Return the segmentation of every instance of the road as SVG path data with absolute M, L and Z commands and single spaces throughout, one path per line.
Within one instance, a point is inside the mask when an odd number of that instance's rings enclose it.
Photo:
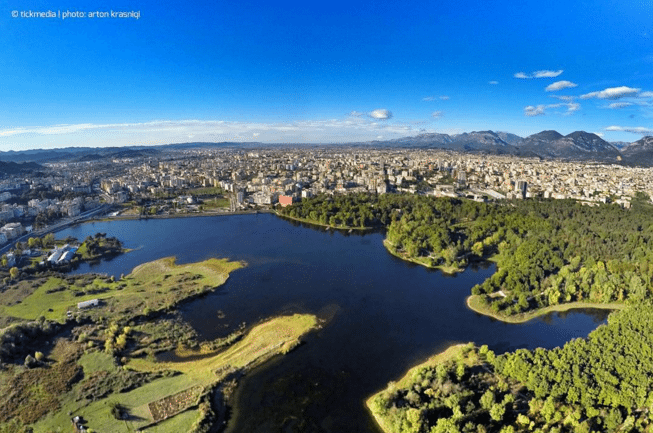
M 106 204 L 95 209 L 82 213 L 76 217 L 64 219 L 53 225 L 28 233 L 10 241 L 8 244 L 0 248 L 0 255 L 4 254 L 14 247 L 17 242 L 23 242 L 27 241 L 29 237 L 41 237 L 49 233 L 55 232 L 77 223 L 81 222 L 87 219 L 90 219 L 100 214 L 106 213 L 112 207 Z

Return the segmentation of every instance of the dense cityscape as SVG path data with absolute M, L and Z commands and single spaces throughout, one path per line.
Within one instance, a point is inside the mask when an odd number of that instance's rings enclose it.
M 626 208 L 637 191 L 653 194 L 653 176 L 650 169 L 603 163 L 573 162 L 494 155 L 477 155 L 435 150 L 371 149 L 338 147 L 290 148 L 269 147 L 258 149 L 198 149 L 170 152 L 165 155 L 79 162 L 46 162 L 36 175 L 5 175 L 0 184 L 2 202 L 0 244 L 11 242 L 28 231 L 41 229 L 100 208 L 105 211 L 111 207 L 112 215 L 133 215 L 135 208 L 147 216 L 192 213 L 204 211 L 225 212 L 240 210 L 269 208 L 278 203 L 284 205 L 319 194 L 343 194 L 365 192 L 380 194 L 403 192 L 413 194 L 472 198 L 480 201 L 529 198 L 574 199 L 586 204 L 614 203 Z

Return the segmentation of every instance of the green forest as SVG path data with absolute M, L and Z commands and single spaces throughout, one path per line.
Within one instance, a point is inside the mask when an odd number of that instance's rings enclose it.
M 386 431 L 398 433 L 469 433 L 490 432 L 509 433 L 526 432 L 573 433 L 608 432 L 649 432 L 653 431 L 653 322 L 653 305 L 648 301 L 610 315 L 607 325 L 600 326 L 585 339 L 571 340 L 563 348 L 527 350 L 523 349 L 497 356 L 485 346 L 478 348 L 472 344 L 447 351 L 449 356 L 436 362 L 416 367 L 400 385 L 393 383 L 367 401 L 368 405 Z
M 474 310 L 505 320 L 521 316 L 529 319 L 534 314 L 564 304 L 626 307 L 610 315 L 607 325 L 600 326 L 585 339 L 571 340 L 563 348 L 522 350 L 497 356 L 486 347 L 470 345 L 451 348 L 434 362 L 429 362 L 411 371 L 400 383 L 393 383 L 369 400 L 367 404 L 384 431 L 397 433 L 564 432 L 653 432 L 653 306 L 651 293 L 653 270 L 653 209 L 647 196 L 638 193 L 629 210 L 610 204 L 587 206 L 572 200 L 521 200 L 486 203 L 454 198 L 440 198 L 412 195 L 379 195 L 320 196 L 280 210 L 280 215 L 339 228 L 385 228 L 385 246 L 394 254 L 430 267 L 462 268 L 474 261 L 494 260 L 498 269 L 490 278 L 472 288 Z
M 575 302 L 599 304 L 615 304 L 636 303 L 651 296 L 653 269 L 653 212 L 648 197 L 641 193 L 633 200 L 631 210 L 608 204 L 589 206 L 571 200 L 520 200 L 485 203 L 465 199 L 393 194 L 375 195 L 318 196 L 279 210 L 279 215 L 338 228 L 386 228 L 386 248 L 397 255 L 424 265 L 448 270 L 462 269 L 472 261 L 493 260 L 498 266 L 494 275 L 472 289 L 475 310 L 500 318 L 523 316 L 546 307 Z

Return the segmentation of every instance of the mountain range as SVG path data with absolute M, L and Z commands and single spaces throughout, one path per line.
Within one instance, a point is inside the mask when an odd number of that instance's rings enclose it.
M 516 155 L 565 160 L 606 162 L 607 163 L 622 163 L 633 165 L 653 166 L 653 137 L 648 136 L 632 143 L 619 142 L 615 144 L 607 142 L 595 134 L 582 131 L 577 131 L 564 136 L 556 131 L 547 130 L 523 138 L 516 135 L 504 132 L 484 131 L 452 135 L 436 133 L 421 134 L 417 136 L 384 141 L 371 142 L 376 145 L 384 145 L 408 148 L 435 148 L 466 152 Z
M 425 133 L 420 135 L 389 140 L 340 144 L 352 146 L 445 149 L 461 152 L 524 156 L 551 159 L 616 163 L 641 166 L 653 166 L 653 137 L 647 136 L 633 143 L 616 142 L 611 144 L 595 134 L 582 131 L 577 131 L 564 136 L 556 131 L 549 130 L 537 133 L 524 138 L 508 132 L 480 131 L 458 134 Z M 200 142 L 161 145 L 157 146 L 134 146 L 103 148 L 94 148 L 84 147 L 0 152 L 0 161 L 11 162 L 88 161 L 104 159 L 131 158 L 154 156 L 165 150 L 182 150 L 194 148 L 233 147 L 266 147 L 272 145 L 255 142 L 242 143 L 230 142 L 212 143 Z M 294 146 L 317 146 L 314 144 L 290 144 Z

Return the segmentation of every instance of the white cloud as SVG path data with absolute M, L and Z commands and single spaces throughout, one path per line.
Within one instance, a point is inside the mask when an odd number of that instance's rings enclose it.
M 563 70 L 552 71 L 550 70 L 539 70 L 529 74 L 522 72 L 515 73 L 513 77 L 521 79 L 542 78 L 554 78 L 562 74 Z
M 549 95 L 550 97 L 567 102 L 570 102 L 574 100 L 575 98 L 574 96 L 562 95 Z
M 605 108 L 614 109 L 619 109 L 634 105 L 633 103 L 627 102 L 615 102 L 617 103 L 612 103 L 606 106 Z
M 563 89 L 577 87 L 577 84 L 569 81 L 563 81 L 565 80 L 561 81 L 558 81 L 549 85 L 544 90 L 548 92 L 561 90 Z
M 444 113 L 443 111 L 435 111 L 430 115 L 434 118 L 437 119 L 443 117 Z
M 619 86 L 621 87 L 607 88 L 601 91 L 592 92 L 582 95 L 581 94 L 581 99 L 588 99 L 592 98 L 605 99 L 619 99 L 623 97 L 636 96 L 640 92 L 641 88 L 632 88 L 625 86 Z
M 631 133 L 644 135 L 653 133 L 653 129 L 648 128 L 644 127 L 630 127 L 614 126 L 615 125 L 604 128 L 607 131 L 612 131 L 629 132 Z
M 572 102 L 564 103 L 550 104 L 546 105 L 542 104 L 535 106 L 528 106 L 524 108 L 524 115 L 530 117 L 546 114 L 546 110 L 552 108 L 556 108 L 565 107 L 568 109 L 563 113 L 557 113 L 560 114 L 567 115 L 571 115 L 580 109 L 580 104 Z
M 393 117 L 393 115 L 389 110 L 385 109 L 375 109 L 377 110 L 373 110 L 370 114 L 370 117 L 377 119 L 384 120 L 389 119 Z
M 595 132 L 594 134 L 602 138 L 606 135 L 605 134 L 600 132 Z
M 348 114 L 351 117 L 360 117 L 364 115 L 365 115 L 365 113 L 356 111 L 355 109 Z
M 499 84 L 499 82 L 494 80 L 490 81 L 487 83 L 491 85 L 495 85 Z
M 564 70 L 551 71 L 547 70 L 543 70 L 541 71 L 537 71 L 533 73 L 534 77 L 537 78 L 554 78 L 562 74 Z
M 334 143 L 371 140 L 379 134 L 387 138 L 396 138 L 418 133 L 422 126 L 406 122 L 389 121 L 391 113 L 386 110 L 379 114 L 387 117 L 379 119 L 362 116 L 351 116 L 340 119 L 316 120 L 308 120 L 288 122 L 245 122 L 214 120 L 158 120 L 141 123 L 73 124 L 8 128 L 0 130 L 0 149 L 5 150 L 25 148 L 47 148 L 77 146 L 99 146 L 152 145 L 186 142 L 192 137 L 193 141 L 219 142 L 224 141 L 245 141 L 254 140 L 272 143 L 277 142 L 293 143 L 298 142 Z
M 561 104 L 567 106 L 567 112 L 564 114 L 568 115 L 572 114 L 580 109 L 580 104 L 576 103 L 569 103 L 565 104 Z
M 528 106 L 524 108 L 524 114 L 527 116 L 532 117 L 545 114 L 545 108 L 547 108 L 543 105 L 540 105 L 536 106 Z
M 427 101 L 428 102 L 433 101 L 437 99 L 444 100 L 449 100 L 450 98 L 450 97 L 446 95 L 442 95 L 437 97 L 433 96 L 429 96 L 422 98 L 423 101 Z
M 0 137 L 4 137 L 16 135 L 28 134 L 49 135 L 68 134 L 86 130 L 96 129 L 98 125 L 90 124 L 60 124 L 62 125 L 57 125 L 42 127 L 17 128 L 13 129 L 0 130 Z M 102 127 L 107 128 L 120 127 L 124 125 L 120 124 L 107 124 Z
M 638 96 L 644 98 L 649 98 L 653 97 L 653 92 L 651 91 L 643 91 L 645 92 L 641 92 Z

